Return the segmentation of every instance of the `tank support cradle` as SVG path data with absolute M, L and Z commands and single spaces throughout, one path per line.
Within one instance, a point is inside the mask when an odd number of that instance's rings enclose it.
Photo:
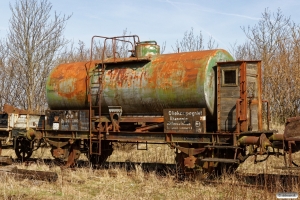
M 195 165 L 197 158 L 193 155 L 196 155 L 202 153 L 207 149 L 205 148 L 196 148 L 198 149 L 192 148 L 187 148 L 179 146 L 174 145 L 170 145 L 172 146 L 179 150 L 183 153 L 189 156 L 185 158 L 184 158 L 183 162 L 183 166 L 189 168 L 194 168 L 195 166 Z

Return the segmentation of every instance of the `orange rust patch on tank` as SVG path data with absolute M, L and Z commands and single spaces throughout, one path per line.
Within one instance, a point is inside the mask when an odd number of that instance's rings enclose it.
M 67 98 L 73 98 L 75 97 L 81 99 L 81 98 L 85 98 L 86 92 L 86 88 L 87 72 L 91 70 L 90 69 L 95 67 L 95 64 L 100 62 L 94 61 L 92 63 L 88 62 L 81 62 L 64 64 L 60 65 L 54 70 L 53 71 L 50 76 L 50 86 L 52 86 L 60 96 Z
M 117 75 L 116 79 L 117 79 L 118 86 L 121 87 L 123 86 L 123 81 L 127 81 L 128 79 L 127 72 L 126 74 L 127 70 L 128 69 L 119 69 Z
M 209 58 L 215 55 L 217 51 L 213 50 L 207 50 L 209 51 L 193 52 L 172 54 L 168 54 L 162 55 L 158 57 L 152 62 L 153 68 L 153 72 L 150 77 L 149 82 L 154 83 L 150 85 L 154 88 L 157 87 L 156 82 L 159 79 L 163 78 L 164 82 L 158 87 L 164 88 L 169 87 L 177 82 L 183 83 L 183 89 L 190 84 L 194 84 L 198 76 L 198 80 L 204 81 L 206 76 L 205 71 L 207 62 Z
M 140 80 L 141 77 L 137 75 L 137 74 L 136 70 L 129 68 L 117 68 L 111 72 L 106 73 L 106 76 L 108 79 L 111 84 L 110 84 L 108 85 L 112 86 L 111 83 L 112 84 L 118 88 L 130 88 L 135 82 L 135 80 Z M 137 86 L 136 84 L 135 86 Z

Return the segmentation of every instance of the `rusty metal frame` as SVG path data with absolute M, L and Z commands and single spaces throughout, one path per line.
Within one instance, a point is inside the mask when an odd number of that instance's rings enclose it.
M 247 131 L 247 94 L 247 89 L 246 70 L 246 62 L 243 62 L 240 67 L 240 96 L 241 100 L 240 105 L 240 119 L 239 117 L 240 125 L 240 129 L 243 133 L 243 131 Z
M 103 140 L 126 142 L 146 142 L 146 140 L 149 144 L 156 143 L 191 143 L 208 144 L 224 145 L 228 143 L 224 141 L 232 140 L 233 135 L 230 133 L 196 133 L 198 134 L 192 133 L 175 133 L 153 132 L 140 132 L 122 131 L 120 132 L 110 132 L 109 135 L 105 135 L 105 133 L 100 134 Z M 54 139 L 56 138 L 77 140 L 78 139 L 89 139 L 89 134 L 88 136 L 89 131 L 82 131 L 78 132 L 70 131 L 50 131 L 48 130 L 44 132 L 44 138 Z M 91 135 L 92 139 L 97 139 L 98 131 L 94 130 Z M 215 138 L 219 138 L 218 140 Z
M 267 130 L 271 129 L 268 127 L 270 127 L 269 122 L 270 124 L 270 110 L 269 101 L 265 100 L 262 100 L 263 103 L 264 101 L 267 105 Z
M 241 99 L 237 99 L 236 102 L 236 124 L 237 124 L 236 128 L 237 126 L 236 131 L 238 133 L 240 133 L 241 130 L 240 125 L 240 109 L 241 111 L 240 105 L 242 100 Z
M 221 85 L 221 70 L 219 65 L 217 65 L 217 126 L 218 126 L 217 128 L 218 132 L 221 132 L 221 105 L 220 106 L 221 99 L 220 95 Z

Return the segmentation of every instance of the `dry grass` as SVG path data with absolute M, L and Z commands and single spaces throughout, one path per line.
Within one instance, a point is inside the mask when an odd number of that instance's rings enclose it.
M 81 168 L 61 170 L 58 166 L 41 163 L 32 163 L 29 167 L 22 164 L 15 164 L 19 168 L 35 170 L 41 170 L 57 172 L 59 176 L 58 182 L 53 183 L 31 180 L 17 180 L 10 175 L 4 174 L 0 174 L 0 199 L 70 199 L 74 200 L 79 199 L 175 199 L 240 199 L 276 199 L 275 193 L 285 190 L 281 182 L 270 180 L 270 183 L 265 184 L 260 188 L 253 188 L 245 187 L 235 184 L 245 184 L 232 175 L 224 175 L 219 180 L 220 184 L 215 184 L 205 183 L 201 180 L 194 180 L 178 181 L 175 177 L 175 173 L 167 173 L 163 175 L 159 175 L 154 171 L 147 171 L 143 170 L 140 163 L 153 162 L 162 163 L 174 163 L 174 150 L 170 150 L 166 145 L 148 145 L 148 151 L 137 151 L 135 147 L 129 146 L 119 147 L 108 160 L 111 162 L 124 162 L 139 163 L 135 165 L 135 169 L 130 171 L 126 170 L 125 167 L 111 167 L 107 169 L 94 170 L 90 168 Z M 299 188 L 297 183 L 289 185 L 290 191 L 298 192 Z M 49 156 L 47 152 L 36 152 L 34 157 L 45 157 Z M 10 155 L 11 151 L 5 150 L 3 154 Z M 273 187 L 270 188 L 271 183 Z

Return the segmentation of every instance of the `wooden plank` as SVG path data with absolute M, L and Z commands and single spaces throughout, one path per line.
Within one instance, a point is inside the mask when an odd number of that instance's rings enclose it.
M 234 98 L 236 100 L 238 97 L 239 99 L 239 95 L 238 92 L 228 91 L 221 91 L 220 94 L 220 98 Z

